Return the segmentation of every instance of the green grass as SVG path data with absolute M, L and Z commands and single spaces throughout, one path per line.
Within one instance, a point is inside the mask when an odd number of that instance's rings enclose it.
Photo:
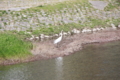
M 112 2 L 108 4 L 109 5 L 105 7 L 106 12 L 107 11 L 110 11 L 115 9 L 119 9 L 120 5 L 120 0 L 113 0 Z
M 32 47 L 31 43 L 27 42 L 24 41 L 19 38 L 18 35 L 12 34 L 8 33 L 10 34 L 6 33 L 0 33 L 0 58 L 7 59 L 11 58 L 9 59 L 19 58 L 24 58 L 26 56 L 32 54 L 30 52 L 30 48 L 32 48 Z
M 113 21 L 113 25 L 114 23 L 117 27 L 120 23 L 120 18 L 116 19 L 113 19 L 112 23 Z
M 88 0 L 69 0 L 71 1 L 66 1 L 57 3 L 53 5 L 49 4 L 45 5 L 40 5 L 36 7 L 30 8 L 25 10 L 19 11 L 22 12 L 27 12 L 25 11 L 34 12 L 40 12 L 38 11 L 43 10 L 47 12 L 55 12 L 57 9 L 59 11 L 63 9 L 64 8 L 68 7 L 69 8 L 74 8 L 74 5 L 77 4 L 81 4 L 81 6 L 86 6 L 83 4 L 88 3 Z
M 110 3 L 110 5 L 109 3 L 107 7 L 105 7 L 106 12 L 107 11 L 109 11 L 114 9 L 118 9 L 118 8 L 120 5 L 120 3 L 116 4 L 114 4 L 114 5 Z
M 43 34 L 50 35 L 58 33 L 60 33 L 61 29 L 62 30 L 65 32 L 70 31 L 75 28 L 80 30 L 84 28 L 88 28 L 103 27 L 108 27 L 111 25 L 106 23 L 110 23 L 111 21 L 108 19 L 104 20 L 100 19 L 95 19 L 88 17 L 87 20 L 88 18 L 89 22 L 85 22 L 84 24 L 78 23 L 73 23 L 65 24 L 57 26 L 50 26 L 49 28 L 45 28 L 45 26 L 39 28 L 35 30 L 33 30 L 32 34 L 35 35 Z M 113 19 L 112 23 L 117 24 L 119 23 L 120 19 L 115 19 L 114 21 Z

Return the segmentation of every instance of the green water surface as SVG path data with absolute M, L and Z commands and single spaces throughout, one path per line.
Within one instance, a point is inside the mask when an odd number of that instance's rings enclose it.
M 120 80 L 120 41 L 116 41 L 114 42 L 105 43 L 99 44 L 94 44 L 86 45 L 84 49 L 83 50 L 76 53 L 68 56 L 55 58 L 56 59 L 43 60 L 32 62 L 19 64 L 6 66 L 0 66 L 0 80 Z

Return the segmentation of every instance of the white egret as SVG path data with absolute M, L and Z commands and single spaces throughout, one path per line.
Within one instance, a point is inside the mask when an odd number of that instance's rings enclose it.
M 62 39 L 62 30 L 60 36 L 61 34 L 61 36 L 55 40 L 54 39 L 54 44 L 58 44 Z

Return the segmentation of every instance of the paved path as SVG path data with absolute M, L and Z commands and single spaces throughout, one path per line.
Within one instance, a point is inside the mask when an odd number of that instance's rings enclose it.
M 100 10 L 104 10 L 104 9 L 108 4 L 108 2 L 104 1 L 89 1 L 93 6 L 95 8 Z

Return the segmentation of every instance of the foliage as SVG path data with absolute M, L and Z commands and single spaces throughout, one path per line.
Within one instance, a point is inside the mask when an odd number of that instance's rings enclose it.
M 106 6 L 105 10 L 108 11 L 115 9 L 118 9 L 120 5 L 120 1 L 118 0 L 113 0 L 113 1 L 109 3 L 107 7 Z
M 28 42 L 26 42 L 22 40 L 17 36 L 19 35 L 4 33 L 0 33 L 0 57 L 3 58 L 7 59 L 8 58 L 12 58 L 10 57 L 14 58 L 12 57 L 17 58 L 15 57 L 21 58 L 25 56 L 26 55 L 30 55 L 31 53 L 29 51 L 31 47 L 32 49 L 32 45 Z

